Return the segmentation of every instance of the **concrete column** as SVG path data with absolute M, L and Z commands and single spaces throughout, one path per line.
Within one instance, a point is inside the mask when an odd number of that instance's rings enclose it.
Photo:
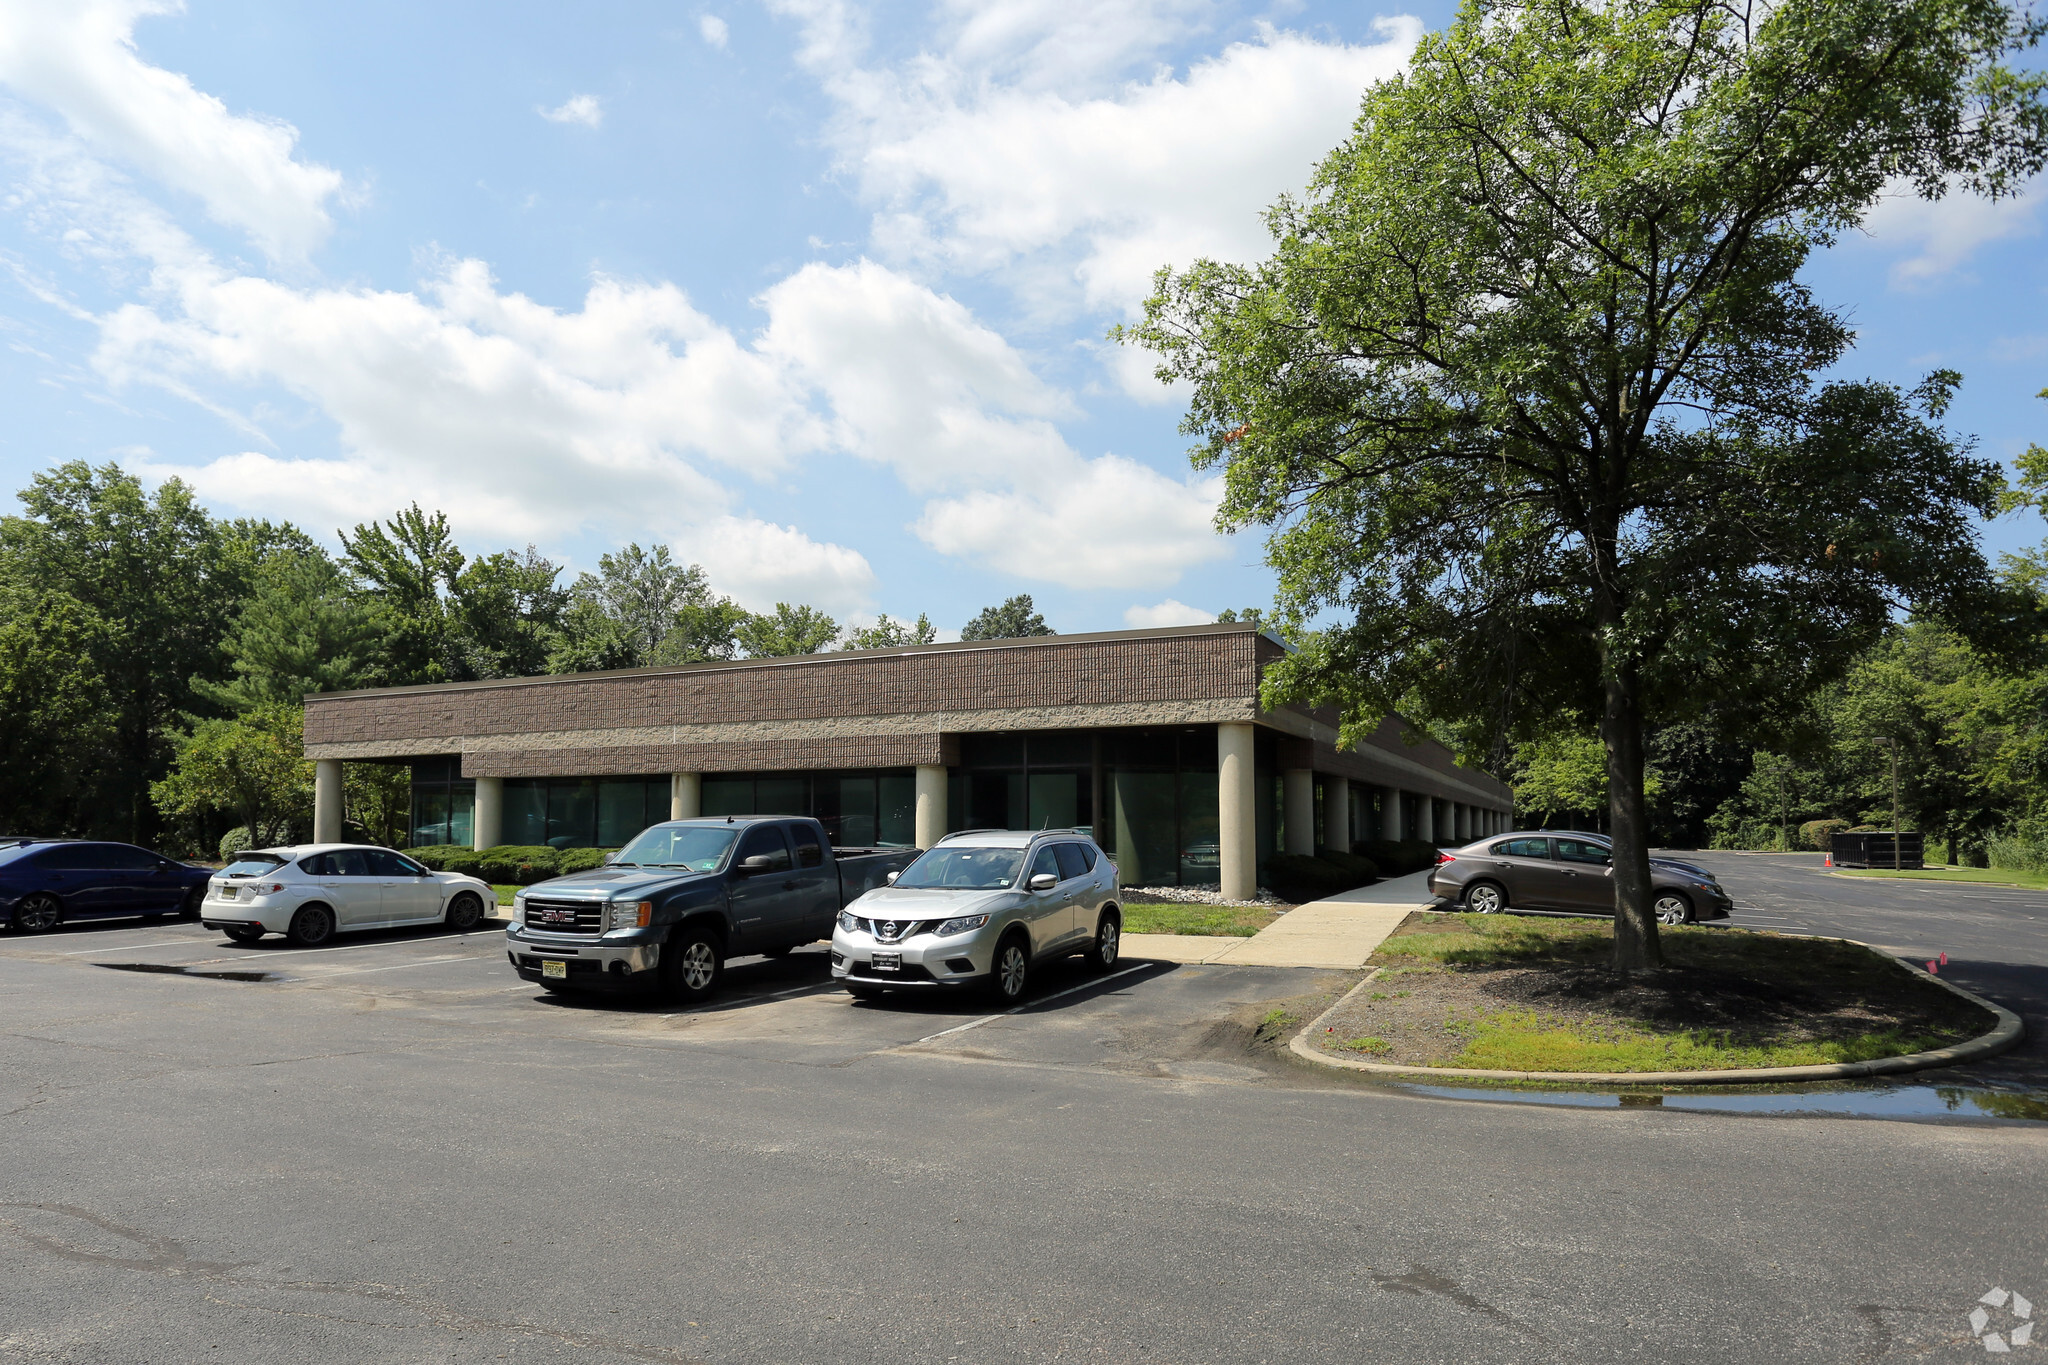
M 1421 796 L 1418 801 L 1416 828 L 1411 837 L 1429 843 L 1435 843 L 1435 799 L 1427 796 Z
M 1217 728 L 1218 757 L 1219 869 L 1220 890 L 1225 899 L 1250 901 L 1257 893 L 1257 836 L 1254 727 L 1248 724 L 1219 724 Z
M 915 770 L 915 839 L 919 849 L 930 849 L 947 833 L 948 775 L 945 767 L 938 765 L 918 765 Z
M 475 796 L 473 816 L 473 849 L 482 850 L 499 846 L 502 842 L 504 781 L 502 777 L 480 776 L 475 781 Z
M 1468 843 L 1478 837 L 1474 824 L 1474 809 L 1463 803 L 1458 803 L 1456 823 L 1458 832 L 1457 839 L 1460 844 Z
M 1283 807 L 1284 845 L 1286 853 L 1310 856 L 1314 855 L 1316 835 L 1314 811 L 1314 772 L 1310 769 L 1288 769 L 1283 772 Z
M 1383 787 L 1379 789 L 1381 814 L 1378 837 L 1383 840 L 1398 841 L 1406 837 L 1402 791 L 1395 787 Z
M 343 770 L 341 760 L 320 758 L 315 764 L 315 804 L 313 837 L 315 843 L 340 843 L 343 837 Z M 256 831 L 251 831 L 252 841 L 260 837 Z
M 1327 848 L 1348 854 L 1351 850 L 1349 781 L 1344 777 L 1326 775 L 1324 779 L 1325 826 L 1323 842 Z
M 669 820 L 696 819 L 701 813 L 701 774 L 694 772 L 671 773 L 671 794 Z

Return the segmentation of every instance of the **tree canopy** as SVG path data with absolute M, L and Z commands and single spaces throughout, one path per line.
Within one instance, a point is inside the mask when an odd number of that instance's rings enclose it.
M 1352 136 L 1322 163 L 1306 196 L 1270 210 L 1275 256 L 1253 267 L 1206 262 L 1160 274 L 1143 321 L 1124 334 L 1161 354 L 1160 376 L 1187 384 L 1196 464 L 1225 468 L 1221 526 L 1269 525 L 1282 612 L 1298 629 L 1334 618 L 1269 675 L 1274 696 L 1340 704 L 1352 736 L 1401 703 L 1498 754 L 1547 730 L 1597 728 L 1603 741 L 1617 893 L 1616 968 L 1661 964 L 1649 902 L 1644 729 L 1708 711 L 1756 722 L 1844 671 L 1909 601 L 1993 642 L 2025 613 L 1983 563 L 1974 528 L 1998 504 L 2000 471 L 1938 425 L 1959 376 L 1939 371 L 1911 392 L 1877 382 L 1817 382 L 1853 341 L 1845 315 L 1815 300 L 1798 275 L 1811 252 L 1856 226 L 1890 184 L 1922 195 L 2010 193 L 2042 164 L 2048 136 L 2043 77 L 2004 65 L 2044 29 L 1996 0 L 1784 0 L 1770 4 L 1468 0 L 1451 27 L 1421 42 L 1409 70 L 1368 90 Z
M 1009 598 L 999 605 L 987 607 L 970 620 L 961 632 L 961 640 L 966 641 L 1047 636 L 1055 634 L 1035 608 L 1030 594 L 1020 594 Z

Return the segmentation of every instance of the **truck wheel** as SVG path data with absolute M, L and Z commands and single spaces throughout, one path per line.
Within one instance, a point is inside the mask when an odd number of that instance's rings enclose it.
M 664 995 L 671 1001 L 688 1004 L 698 1002 L 710 997 L 719 985 L 723 964 L 723 941 L 710 929 L 686 925 L 674 933 L 663 947 L 659 968 Z
M 1002 940 L 996 949 L 988 987 L 998 1003 L 1013 1006 L 1022 999 L 1029 985 L 1030 971 L 1030 955 L 1028 941 L 1019 933 Z

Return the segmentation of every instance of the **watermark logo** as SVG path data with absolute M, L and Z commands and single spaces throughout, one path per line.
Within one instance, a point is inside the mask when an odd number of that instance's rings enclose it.
M 2014 1347 L 2030 1345 L 2035 1325 L 2032 1316 L 2033 1303 L 2017 1292 L 1995 1287 L 1982 1295 L 1967 1317 L 1973 1334 L 1988 1353 L 2009 1353 Z

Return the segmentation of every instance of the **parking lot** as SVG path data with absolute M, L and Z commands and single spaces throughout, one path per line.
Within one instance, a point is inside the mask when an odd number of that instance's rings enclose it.
M 566 1002 L 511 977 L 498 933 L 398 932 L 319 947 L 237 946 L 186 922 L 92 926 L 0 941 L 1 1361 L 219 1361 L 1359 1360 L 1918 1358 L 1968 1345 L 1968 1308 L 1995 1283 L 2048 1302 L 2044 1141 L 2036 1126 L 1762 1117 L 1468 1104 L 1376 1088 L 1293 1066 L 1253 1042 L 1257 1021 L 1290 1002 L 1302 1010 L 1349 984 L 1347 973 L 1127 963 L 1112 977 L 1051 968 L 1019 1013 L 994 1014 L 967 998 L 857 1005 L 827 983 L 822 946 L 732 965 L 727 994 L 695 1011 Z

